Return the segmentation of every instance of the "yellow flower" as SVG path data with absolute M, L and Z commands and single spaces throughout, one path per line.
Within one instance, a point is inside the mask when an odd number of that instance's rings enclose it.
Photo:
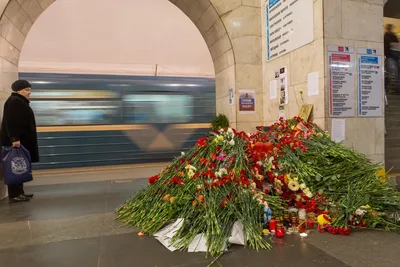
M 386 172 L 384 168 L 383 168 L 379 170 L 378 170 L 375 175 L 376 175 L 376 176 L 380 181 L 382 183 L 386 183 L 387 179 L 386 174 Z
M 303 94 L 303 90 L 299 90 L 299 93 L 302 94 Z
M 323 134 L 319 132 L 320 133 L 315 134 L 319 137 L 322 137 L 323 135 Z
M 171 204 L 175 202 L 176 198 L 177 197 L 171 197 L 169 200 Z
M 366 206 L 365 204 L 366 209 L 371 209 L 371 207 L 368 203 Z

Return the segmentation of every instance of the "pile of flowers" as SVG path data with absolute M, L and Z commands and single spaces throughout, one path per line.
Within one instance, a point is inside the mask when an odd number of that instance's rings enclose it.
M 379 165 L 371 163 L 365 156 L 331 140 L 328 134 L 321 130 L 318 126 L 295 117 L 289 120 L 282 120 L 270 126 L 268 132 L 261 129 L 252 135 L 229 128 L 216 131 L 208 137 L 199 139 L 195 147 L 174 160 L 169 166 L 160 173 L 148 179 L 150 184 L 116 210 L 118 220 L 129 225 L 139 227 L 143 233 L 160 237 L 160 232 L 174 222 L 179 225 L 168 238 L 166 246 L 182 250 L 191 250 L 194 241 L 203 238 L 208 251 L 213 255 L 219 254 L 225 250 L 233 235 L 232 229 L 239 225 L 243 233 L 243 245 L 256 249 L 270 249 L 270 244 L 263 236 L 263 230 L 272 218 L 283 218 L 290 209 L 302 210 L 315 215 L 319 231 L 326 231 L 333 234 L 350 234 L 350 226 L 375 228 L 380 227 L 390 230 L 400 229 L 400 225 L 395 217 L 400 205 L 400 193 L 395 191 L 385 180 L 386 174 Z

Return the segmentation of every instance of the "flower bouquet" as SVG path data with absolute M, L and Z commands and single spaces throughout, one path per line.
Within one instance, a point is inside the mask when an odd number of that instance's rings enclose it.
M 230 128 L 217 130 L 208 137 L 199 139 L 196 145 L 186 153 L 177 158 L 159 174 L 149 178 L 149 184 L 116 210 L 118 220 L 128 225 L 139 227 L 143 234 L 153 235 L 171 250 L 206 251 L 214 255 L 219 255 L 231 244 L 239 244 L 256 249 L 267 249 L 271 247 L 269 240 L 263 238 L 263 229 L 272 218 L 281 218 L 290 210 L 296 209 L 315 214 L 319 232 L 348 235 L 351 227 L 383 228 L 387 230 L 400 229 L 400 225 L 396 215 L 400 205 L 400 194 L 384 181 L 386 174 L 380 165 L 371 163 L 365 156 L 331 140 L 328 134 L 321 130 L 318 126 L 295 117 L 289 120 L 282 120 L 270 126 L 268 132 L 261 128 L 255 134 L 247 134 Z

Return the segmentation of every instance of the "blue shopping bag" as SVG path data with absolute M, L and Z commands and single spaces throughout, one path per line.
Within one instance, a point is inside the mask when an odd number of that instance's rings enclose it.
M 28 182 L 33 180 L 32 173 L 30 152 L 21 145 L 19 148 L 13 147 L 12 146 L 8 147 L 3 147 L 2 156 L 3 169 L 4 177 L 5 184 L 9 185 L 10 184 L 20 184 Z

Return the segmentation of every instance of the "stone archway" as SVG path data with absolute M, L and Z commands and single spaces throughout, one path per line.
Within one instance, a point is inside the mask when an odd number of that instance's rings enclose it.
M 254 126 L 263 124 L 262 94 L 261 31 L 260 0 L 168 0 L 180 9 L 191 19 L 205 39 L 213 60 L 216 76 L 216 94 L 217 112 L 228 116 L 233 126 L 243 130 L 254 130 Z M 2 14 L 0 22 L 0 37 L 1 79 L 0 88 L 2 92 L 0 98 L 2 102 L 7 98 L 10 92 L 9 86 L 18 76 L 18 68 L 19 56 L 25 39 L 33 24 L 43 11 L 47 9 L 55 0 L 0 0 L 0 14 Z M 235 93 L 240 89 L 252 89 L 256 91 L 257 100 L 256 113 L 250 116 L 238 114 L 236 104 L 232 105 L 228 104 L 228 94 L 229 88 L 233 88 Z

